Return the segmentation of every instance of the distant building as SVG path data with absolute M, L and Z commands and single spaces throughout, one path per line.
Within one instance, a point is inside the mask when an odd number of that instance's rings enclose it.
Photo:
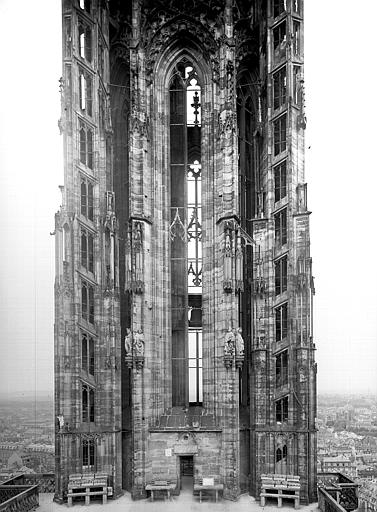
M 352 462 L 351 457 L 346 457 L 342 455 L 337 455 L 339 456 L 324 457 L 321 463 L 321 469 L 323 473 L 332 472 L 337 473 L 337 472 L 346 474 L 349 476 L 356 476 L 356 464 Z
M 31 455 L 25 452 L 14 452 L 9 458 L 7 462 L 7 465 L 9 469 L 14 469 L 12 470 L 18 469 L 24 466 L 30 466 L 31 462 Z

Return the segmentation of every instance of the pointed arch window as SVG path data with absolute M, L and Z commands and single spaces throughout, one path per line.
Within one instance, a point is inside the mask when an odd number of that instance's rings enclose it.
M 90 336 L 86 333 L 82 333 L 81 341 L 82 355 L 81 361 L 82 365 L 82 370 L 90 375 L 94 376 L 95 361 L 94 350 L 94 340 L 92 336 Z
M 90 26 L 80 21 L 78 28 L 79 49 L 79 53 L 80 57 L 90 63 L 91 63 L 92 59 L 92 31 Z
M 170 109 L 170 195 L 171 223 L 170 227 L 171 245 L 172 331 L 173 405 L 202 404 L 202 398 L 202 285 L 202 224 L 201 177 L 202 173 L 201 158 L 201 88 L 194 64 L 183 58 L 175 67 L 169 85 Z
M 81 178 L 81 214 L 89 220 L 93 222 L 93 198 L 94 200 L 93 191 L 93 184 L 85 178 Z
M 79 125 L 79 142 L 80 162 L 88 167 L 88 168 L 93 169 L 93 129 L 86 124 L 80 120 Z
M 88 271 L 92 273 L 94 272 L 94 238 L 92 233 L 81 227 L 81 265 Z
M 95 408 L 94 389 L 84 383 L 82 386 L 82 422 L 94 422 L 95 418 Z
M 94 290 L 93 286 L 83 280 L 81 291 L 81 306 L 82 318 L 91 324 L 94 324 Z
M 83 439 L 82 444 L 82 465 L 83 469 L 93 469 L 95 465 L 95 443 L 94 439 Z
M 82 112 L 92 117 L 92 89 L 93 89 L 92 85 L 93 81 L 92 80 L 92 76 L 87 72 L 81 68 L 79 68 L 79 94 L 80 108 Z

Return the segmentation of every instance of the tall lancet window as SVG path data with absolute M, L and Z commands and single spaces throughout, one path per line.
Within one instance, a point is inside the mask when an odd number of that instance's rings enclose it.
M 172 338 L 173 406 L 201 405 L 203 397 L 202 382 L 202 233 L 201 200 L 201 90 L 197 74 L 193 65 L 189 61 L 183 60 L 175 67 L 170 83 L 170 154 L 171 220 L 170 232 L 171 238 L 171 279 L 172 301 Z

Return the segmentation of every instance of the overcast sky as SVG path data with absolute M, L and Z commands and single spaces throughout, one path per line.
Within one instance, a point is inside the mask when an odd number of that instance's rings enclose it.
M 376 117 L 375 24 L 377 5 L 376 0 L 365 0 L 356 4 L 350 0 L 305 0 L 305 57 L 307 129 L 306 136 L 306 173 L 308 185 L 308 202 L 311 212 L 311 231 L 313 266 L 316 288 L 314 325 L 317 350 L 319 392 L 343 391 L 347 392 L 370 391 L 377 392 L 377 325 L 376 160 L 374 151 L 377 147 Z M 53 392 L 53 321 L 54 238 L 50 234 L 54 228 L 54 214 L 61 202 L 58 186 L 63 183 L 62 158 L 62 141 L 56 124 L 60 116 L 59 81 L 61 74 L 61 37 L 60 0 L 0 0 L 0 39 L 2 74 L 0 82 L 0 229 L 1 235 L 0 270 L 0 392 Z

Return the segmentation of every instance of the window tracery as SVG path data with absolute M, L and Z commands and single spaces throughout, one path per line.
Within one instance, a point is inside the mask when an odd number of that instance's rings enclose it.
M 172 342 L 173 376 L 173 405 L 201 404 L 202 400 L 202 347 L 201 300 L 203 275 L 202 268 L 202 221 L 201 180 L 202 176 L 201 153 L 201 89 L 198 76 L 194 66 L 189 60 L 184 58 L 175 66 L 170 82 L 169 92 L 170 98 L 170 138 L 171 222 L 170 226 L 171 248 L 172 316 Z

